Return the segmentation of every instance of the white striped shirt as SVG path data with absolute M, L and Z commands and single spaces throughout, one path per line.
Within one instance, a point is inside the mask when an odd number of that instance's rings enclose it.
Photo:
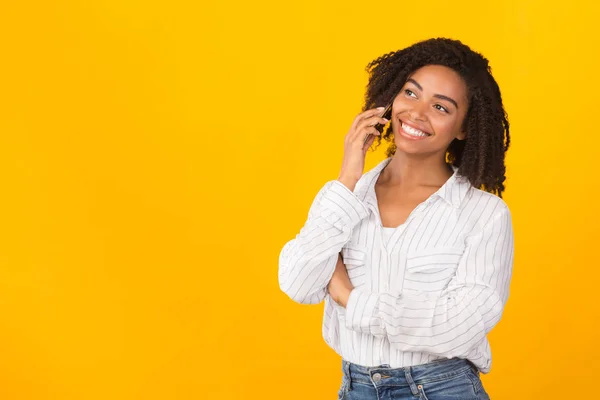
M 322 333 L 325 340 L 343 359 L 364 366 L 387 364 L 394 368 L 423 364 L 437 359 L 457 357 L 470 359 L 484 374 L 491 369 L 491 349 L 486 335 L 499 320 L 508 297 L 513 261 L 513 232 L 510 212 L 505 202 L 497 196 L 475 188 L 454 167 L 454 173 L 442 187 L 415 208 L 404 223 L 385 236 L 378 208 L 375 187 L 378 176 L 392 158 L 386 158 L 360 178 L 353 192 L 338 180 L 329 181 L 322 187 L 311 205 L 306 222 L 297 236 L 284 245 L 279 256 L 279 282 L 281 290 L 297 302 L 307 304 L 325 303 Z M 345 308 L 334 302 L 326 290 L 341 251 L 353 288 Z

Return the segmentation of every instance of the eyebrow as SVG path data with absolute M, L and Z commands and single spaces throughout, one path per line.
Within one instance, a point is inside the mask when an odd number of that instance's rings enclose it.
M 458 110 L 458 107 L 457 102 L 453 99 L 447 96 L 439 94 L 434 94 L 434 97 L 451 102 Z M 411 78 L 410 78 L 406 81 L 413 83 L 420 91 L 424 91 L 421 85 L 413 79 Z

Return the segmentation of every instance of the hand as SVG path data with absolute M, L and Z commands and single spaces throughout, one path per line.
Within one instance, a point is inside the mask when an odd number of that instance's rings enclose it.
M 340 253 L 338 257 L 334 273 L 328 285 L 328 291 L 333 300 L 341 306 L 346 307 L 350 293 L 354 288 L 349 278 L 346 268 Z
M 352 191 L 363 173 L 366 153 L 374 141 L 376 136 L 381 134 L 374 126 L 378 124 L 388 124 L 388 120 L 380 116 L 384 109 L 383 107 L 368 110 L 360 114 L 355 118 L 351 127 L 344 140 L 344 154 L 341 171 L 338 179 Z M 367 135 L 371 135 L 366 141 Z

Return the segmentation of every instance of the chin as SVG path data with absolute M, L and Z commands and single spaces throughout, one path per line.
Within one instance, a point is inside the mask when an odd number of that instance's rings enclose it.
M 428 146 L 422 146 L 422 143 L 416 143 L 409 140 L 404 140 L 403 141 L 401 137 L 400 140 L 395 140 L 394 142 L 396 146 L 396 154 L 399 153 L 405 154 L 411 156 L 430 156 L 441 151 L 438 149 L 432 148 Z M 445 154 L 445 150 L 443 153 Z
M 414 155 L 431 153 L 430 151 L 419 144 L 421 143 L 415 143 L 408 140 L 403 140 L 401 137 L 400 140 L 395 140 L 394 142 L 396 146 L 396 152 L 400 152 L 408 154 L 414 154 Z

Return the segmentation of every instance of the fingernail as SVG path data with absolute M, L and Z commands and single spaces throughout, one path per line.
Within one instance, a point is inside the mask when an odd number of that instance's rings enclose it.
M 378 110 L 383 110 L 386 108 L 384 107 L 377 107 Z
M 382 118 L 387 122 L 389 122 L 389 119 L 386 118 Z

